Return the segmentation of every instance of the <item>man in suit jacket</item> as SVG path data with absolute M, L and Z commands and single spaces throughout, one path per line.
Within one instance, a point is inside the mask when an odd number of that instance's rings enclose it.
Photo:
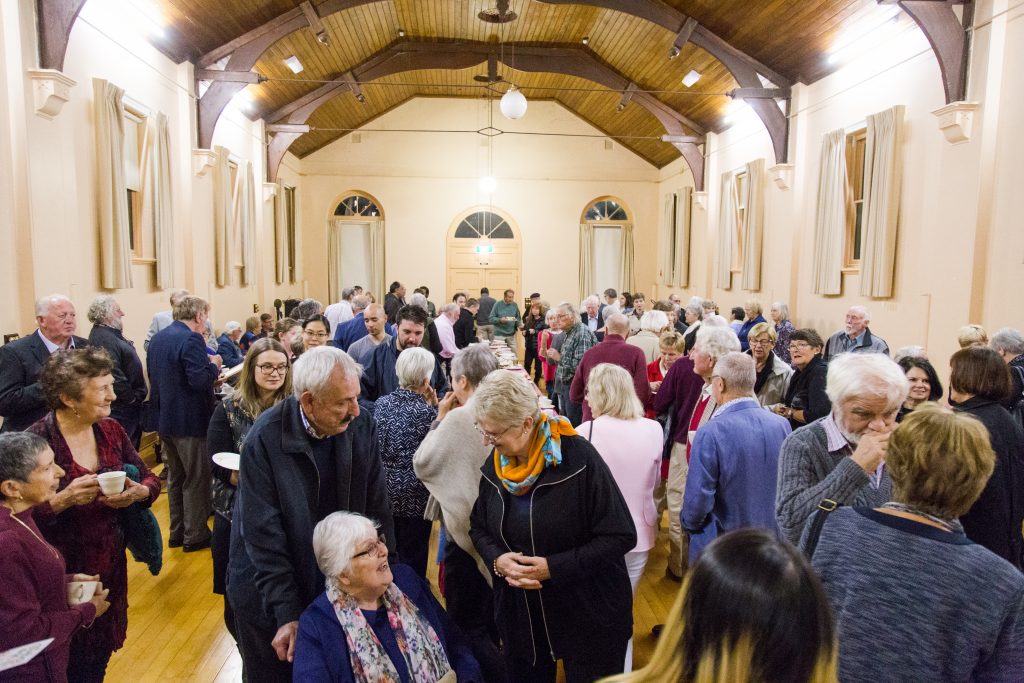
M 74 335 L 76 328 L 76 314 L 74 305 L 66 296 L 56 294 L 39 299 L 35 306 L 36 319 L 38 328 L 35 333 L 0 347 L 0 416 L 4 417 L 2 432 L 22 431 L 44 416 L 48 410 L 38 378 L 43 365 L 53 352 L 88 346 L 88 340 Z
M 151 386 L 151 409 L 156 417 L 156 428 L 161 440 L 163 456 L 169 472 L 167 492 L 170 518 L 169 547 L 184 546 L 186 553 L 208 547 L 211 533 L 207 525 L 211 510 L 211 468 L 206 446 L 206 435 L 214 404 L 213 389 L 217 385 L 222 361 L 219 355 L 208 356 L 203 334 L 209 313 L 209 304 L 199 297 L 185 296 L 174 308 L 174 322 L 152 338 L 147 358 L 147 365 Z
M 142 427 L 142 410 L 148 391 L 141 360 L 132 342 L 124 337 L 122 319 L 125 314 L 115 299 L 109 295 L 101 295 L 94 300 L 88 309 L 88 318 L 93 324 L 88 344 L 106 349 L 114 363 L 113 372 L 114 390 L 117 397 L 111 406 L 110 416 L 122 425 L 137 450 L 140 446 Z
M 583 302 L 583 306 L 584 310 L 580 313 L 582 323 L 595 335 L 599 342 L 604 339 L 604 333 L 605 321 L 611 314 L 606 317 L 601 309 L 599 299 L 593 295 L 586 298 Z
M 240 323 L 236 321 L 229 321 L 225 326 L 223 333 L 218 339 L 217 353 L 221 356 L 224 367 L 230 368 L 240 364 L 244 361 L 244 355 L 238 343 L 243 333 Z

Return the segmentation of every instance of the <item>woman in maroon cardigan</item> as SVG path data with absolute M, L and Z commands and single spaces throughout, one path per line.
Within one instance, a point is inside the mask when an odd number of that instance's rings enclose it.
M 90 347 L 52 355 L 44 366 L 40 378 L 44 394 L 52 411 L 28 430 L 43 437 L 54 451 L 56 463 L 65 471 L 57 493 L 34 511 L 35 519 L 45 537 L 64 554 L 68 571 L 99 575 L 110 592 L 111 609 L 90 628 L 74 635 L 68 681 L 102 681 L 110 655 L 124 643 L 127 627 L 127 564 L 125 540 L 120 525 L 120 510 L 135 503 L 150 504 L 159 496 L 160 482 L 139 457 L 120 424 L 109 418 L 110 406 L 114 398 L 111 360 L 103 349 Z M 104 496 L 98 491 L 97 474 L 123 470 L 126 464 L 134 465 L 141 475 L 139 483 L 127 479 L 124 491 L 112 496 Z
M 95 576 L 65 576 L 65 560 L 57 549 L 45 541 L 33 519 L 32 509 L 51 498 L 64 472 L 54 461 L 54 454 L 43 439 L 32 434 L 13 432 L 0 435 L 0 558 L 0 651 L 50 638 L 54 641 L 26 664 L 0 673 L 0 682 L 15 681 L 22 683 L 65 681 L 72 635 L 84 626 L 88 627 L 108 609 L 107 592 L 101 584 L 90 602 L 68 606 L 67 585 L 68 580 L 94 580 Z

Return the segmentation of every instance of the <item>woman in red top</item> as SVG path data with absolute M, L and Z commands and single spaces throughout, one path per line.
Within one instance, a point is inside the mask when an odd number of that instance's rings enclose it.
M 127 564 L 125 539 L 120 526 L 120 510 L 137 502 L 149 506 L 159 495 L 160 483 L 140 458 L 120 424 L 108 417 L 114 397 L 111 359 L 103 349 L 90 347 L 51 355 L 41 372 L 40 380 L 45 397 L 52 411 L 28 430 L 46 439 L 54 454 L 57 465 L 64 471 L 57 493 L 33 512 L 44 537 L 64 554 L 68 571 L 100 576 L 102 582 L 109 590 L 110 610 L 89 629 L 80 631 L 73 637 L 68 672 L 68 681 L 102 681 L 110 655 L 124 643 L 127 625 Z M 97 485 L 98 473 L 123 470 L 126 464 L 134 465 L 140 474 L 140 482 L 127 481 L 123 492 L 110 496 L 103 496 Z
M 546 391 L 548 398 L 553 400 L 555 374 L 557 365 L 549 361 L 546 352 L 551 347 L 556 335 L 561 333 L 557 326 L 558 321 L 556 308 L 548 308 L 545 315 L 546 328 L 539 333 L 538 342 L 538 354 L 541 360 Z
M 647 376 L 652 396 L 657 393 L 665 376 L 670 368 L 684 353 L 685 343 L 683 335 L 675 331 L 666 331 L 659 337 L 659 345 L 660 355 L 647 366 Z M 646 418 L 656 419 L 656 413 L 651 407 L 646 410 Z

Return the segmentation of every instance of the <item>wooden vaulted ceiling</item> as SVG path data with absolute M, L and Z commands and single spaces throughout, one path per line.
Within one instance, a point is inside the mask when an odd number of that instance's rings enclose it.
M 508 82 L 517 84 L 530 99 L 553 99 L 659 168 L 679 157 L 680 150 L 659 138 L 667 130 L 648 108 L 631 101 L 622 112 L 616 110 L 623 94 L 578 76 L 517 71 L 513 43 L 519 46 L 568 47 L 585 51 L 694 124 L 680 131 L 687 136 L 720 129 L 728 100 L 724 94 L 740 85 L 718 59 L 689 41 L 675 59 L 668 58 L 677 34 L 644 18 L 590 4 L 551 4 L 534 0 L 511 0 L 510 8 L 519 18 L 500 26 L 480 21 L 476 13 L 494 6 L 496 0 L 378 0 L 326 15 L 321 20 L 330 41 L 323 45 L 309 28 L 297 30 L 276 41 L 255 63 L 254 70 L 268 79 L 250 87 L 257 116 L 268 116 L 376 56 L 404 43 L 505 43 L 504 63 L 498 63 L 498 73 Z M 843 26 L 878 8 L 875 0 L 662 0 L 664 4 L 696 20 L 705 29 L 792 82 L 813 82 L 831 71 L 825 54 Z M 358 83 L 366 101 L 360 103 L 349 89 L 342 88 L 308 116 L 310 131 L 296 138 L 289 150 L 302 158 L 415 96 L 483 97 L 485 92 L 473 76 L 488 72 L 485 54 L 477 65 L 459 69 L 419 69 Z M 168 22 L 176 54 L 195 61 L 298 7 L 298 0 L 155 0 Z M 703 76 L 690 90 L 679 81 L 692 68 Z M 294 75 L 282 61 L 295 54 L 305 69 Z M 651 5 L 653 0 L 633 0 L 639 5 Z

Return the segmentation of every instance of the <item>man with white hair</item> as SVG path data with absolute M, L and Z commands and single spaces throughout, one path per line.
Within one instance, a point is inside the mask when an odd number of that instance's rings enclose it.
M 355 294 L 355 287 L 347 287 L 342 290 L 340 300 L 327 306 L 323 313 L 331 324 L 331 329 L 337 329 L 342 323 L 352 319 L 354 315 L 353 307 L 351 302 Z
M 264 412 L 247 435 L 242 454 L 243 462 L 234 510 L 228 578 L 228 596 L 235 613 L 239 647 L 247 673 L 261 681 L 290 681 L 299 617 L 306 607 L 323 589 L 324 582 L 312 550 L 313 527 L 328 515 L 339 510 L 355 511 L 379 522 L 380 530 L 390 549 L 394 549 L 394 526 L 372 418 L 358 408 L 361 367 L 340 349 L 324 346 L 311 349 L 300 357 L 292 369 L 293 395 Z
M 106 349 L 114 364 L 112 372 L 114 381 L 113 388 L 117 397 L 111 405 L 110 416 L 122 425 L 137 450 L 140 446 L 142 409 L 148 390 L 141 360 L 132 342 L 124 337 L 122 319 L 125 314 L 114 297 L 109 295 L 99 295 L 90 306 L 86 317 L 94 324 L 89 336 L 89 344 Z
M 224 367 L 230 368 L 240 364 L 244 361 L 244 355 L 238 343 L 243 333 L 242 327 L 240 323 L 236 321 L 230 321 L 225 324 L 223 332 L 218 339 L 217 353 L 221 356 Z
M 574 425 L 582 424 L 583 403 L 570 400 L 570 390 L 578 367 L 585 352 L 598 343 L 596 337 L 582 322 L 574 306 L 568 302 L 562 302 L 557 307 L 556 317 L 558 326 L 563 332 L 564 340 L 560 351 L 550 347 L 546 353 L 549 359 L 557 363 L 555 386 L 559 401 L 559 411 Z
M 440 314 L 433 322 L 437 331 L 437 335 L 441 350 L 438 355 L 446 370 L 446 374 L 450 374 L 450 361 L 458 349 L 455 336 L 454 326 L 460 317 L 461 307 L 456 303 L 449 303 L 442 306 Z
M 830 360 L 843 353 L 876 353 L 889 354 L 889 346 L 882 338 L 872 334 L 868 325 L 870 321 L 870 314 L 867 308 L 859 305 L 850 306 L 846 314 L 844 328 L 831 336 L 826 343 L 823 355 L 824 360 Z
M 730 352 L 716 362 L 711 377 L 711 395 L 718 407 L 712 419 L 697 431 L 693 441 L 681 517 L 681 525 L 689 533 L 689 563 L 692 567 L 706 546 L 719 536 L 735 529 L 754 527 L 777 531 L 774 509 L 774 495 L 781 445 L 792 430 L 787 420 L 761 408 L 754 394 L 756 371 L 753 357 L 742 353 Z
M 908 381 L 902 369 L 884 354 L 841 354 L 829 364 L 826 391 L 833 407 L 830 414 L 794 432 L 783 444 L 780 457 L 778 486 L 776 497 L 776 515 L 781 531 L 794 543 L 800 540 L 807 518 L 825 499 L 839 504 L 875 507 L 891 500 L 891 484 L 884 460 L 890 433 L 895 429 L 897 415 L 908 393 Z
M 0 414 L 4 419 L 1 432 L 23 431 L 46 414 L 49 410 L 38 379 L 43 365 L 53 352 L 89 346 L 87 339 L 73 335 L 77 326 L 75 307 L 65 295 L 55 294 L 38 299 L 35 305 L 37 329 L 34 333 L 6 344 L 0 347 Z
M 605 320 L 615 313 L 610 311 L 606 316 L 601 309 L 600 302 L 597 296 L 592 295 L 584 299 L 582 303 L 583 310 L 580 315 L 582 323 L 593 333 L 599 342 L 603 340 L 605 333 L 604 329 L 605 325 Z

